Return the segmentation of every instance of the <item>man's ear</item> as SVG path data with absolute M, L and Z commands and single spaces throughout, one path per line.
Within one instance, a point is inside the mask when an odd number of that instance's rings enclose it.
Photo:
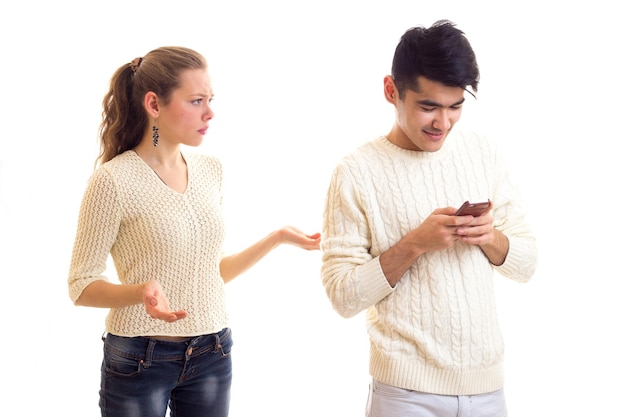
M 398 93 L 397 89 L 395 83 L 391 75 L 387 75 L 384 79 L 384 91 L 385 99 L 390 103 L 395 105 L 398 98 L 399 100 Z
M 147 115 L 155 119 L 158 118 L 159 113 L 160 109 L 159 104 L 159 99 L 157 95 L 153 91 L 148 91 L 144 97 L 144 107 L 147 113 Z

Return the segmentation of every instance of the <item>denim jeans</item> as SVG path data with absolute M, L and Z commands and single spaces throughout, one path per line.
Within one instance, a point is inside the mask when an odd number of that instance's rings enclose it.
M 101 370 L 100 408 L 102 417 L 165 417 L 169 405 L 171 417 L 228 417 L 232 372 L 231 348 L 232 342 L 231 329 L 227 328 L 218 333 L 194 337 L 184 341 L 165 341 L 147 337 L 123 337 L 107 334 L 104 340 L 104 357 Z

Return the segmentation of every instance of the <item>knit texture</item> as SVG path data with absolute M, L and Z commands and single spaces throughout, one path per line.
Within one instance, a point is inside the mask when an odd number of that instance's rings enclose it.
M 322 237 L 323 262 L 322 281 L 334 308 L 346 318 L 367 309 L 366 320 L 371 343 L 370 372 L 373 377 L 387 384 L 418 391 L 449 395 L 469 395 L 494 391 L 503 387 L 502 365 L 504 345 L 497 318 L 493 281 L 494 269 L 507 277 L 524 283 L 533 275 L 537 259 L 535 240 L 525 220 L 519 194 L 492 143 L 480 136 L 453 131 L 439 151 L 431 153 L 403 150 L 382 137 L 367 143 L 342 160 L 335 170 L 328 190 Z M 477 201 L 492 199 L 494 226 L 509 238 L 510 248 L 504 265 L 494 267 L 477 246 L 458 242 L 450 249 L 427 253 L 419 257 L 394 288 L 390 287 L 381 269 L 378 257 L 416 227 L 438 207 L 459 207 L 465 200 Z
M 225 306 L 224 283 L 218 271 L 224 237 L 224 225 L 222 211 L 222 167 L 217 159 L 207 156 L 184 154 L 188 170 L 188 184 L 185 193 L 179 193 L 165 185 L 152 169 L 133 151 L 127 151 L 99 167 L 90 178 L 81 205 L 68 281 L 70 299 L 75 302 L 87 286 L 97 280 L 108 280 L 104 274 L 109 253 L 113 260 L 119 281 L 124 284 L 139 284 L 154 278 L 161 284 L 173 311 L 184 308 L 189 314 L 187 318 L 171 323 L 150 318 L 143 304 L 111 309 L 106 319 L 106 331 L 116 335 L 132 337 L 142 335 L 192 336 L 217 332 L 227 326 L 228 319 Z

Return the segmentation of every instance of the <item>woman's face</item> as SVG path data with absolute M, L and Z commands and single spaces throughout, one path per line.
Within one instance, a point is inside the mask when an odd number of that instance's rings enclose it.
M 160 107 L 157 123 L 159 130 L 160 141 L 167 141 L 173 144 L 182 144 L 190 146 L 196 146 L 200 145 L 209 127 L 209 121 L 213 118 L 214 114 L 210 106 L 213 96 L 213 92 L 210 77 L 207 71 L 202 69 L 184 70 L 180 76 L 181 86 L 173 91 L 169 103 Z

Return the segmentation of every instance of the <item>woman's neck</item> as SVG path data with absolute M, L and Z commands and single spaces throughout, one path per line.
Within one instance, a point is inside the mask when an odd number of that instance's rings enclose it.
M 169 146 L 165 143 L 160 143 L 157 147 L 153 146 L 151 142 L 146 141 L 142 141 L 134 150 L 146 163 L 154 169 L 158 167 L 168 169 L 175 168 L 185 164 L 184 158 L 182 156 L 179 145 L 173 146 Z

